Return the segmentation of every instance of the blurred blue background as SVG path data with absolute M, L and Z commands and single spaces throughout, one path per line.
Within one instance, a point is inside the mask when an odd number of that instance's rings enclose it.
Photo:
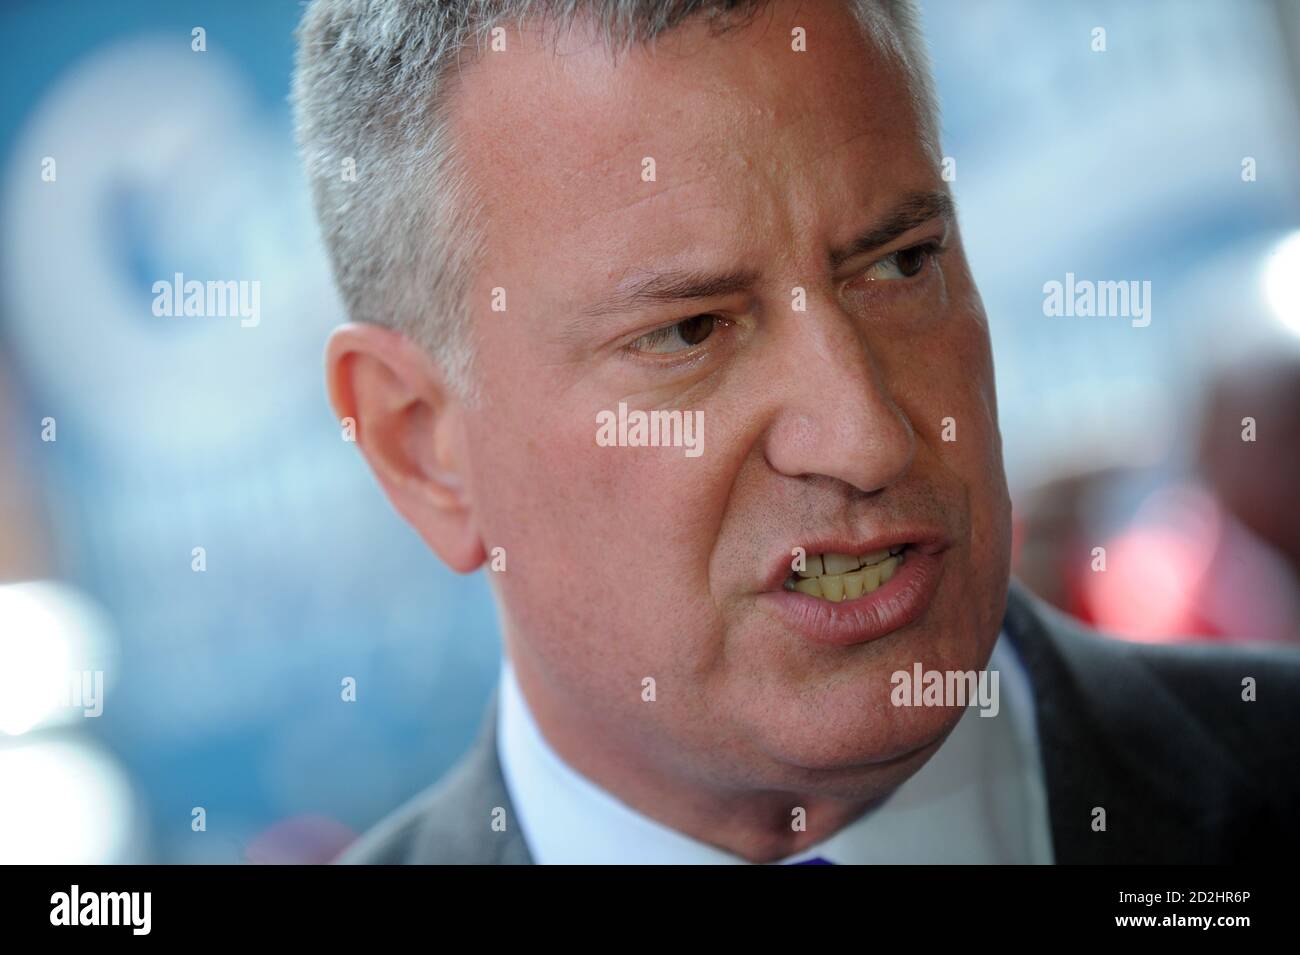
M 342 319 L 294 153 L 287 95 L 298 3 L 124 2 L 106 5 L 45 0 L 0 8 L 0 668 L 9 666 L 9 698 L 0 697 L 0 861 L 320 862 L 447 768 L 473 737 L 501 650 L 486 581 L 450 574 L 389 508 L 352 444 L 342 441 L 325 399 L 321 360 L 327 331 Z M 1297 461 L 1275 437 L 1300 411 L 1287 400 L 1300 334 L 1300 3 L 1174 0 L 1146 3 L 928 0 L 924 3 L 964 235 L 992 326 L 1007 464 L 1016 502 L 1019 572 L 1058 605 L 1133 638 L 1295 639 L 1297 554 L 1289 549 L 1296 482 L 1287 501 L 1210 467 L 1243 408 L 1279 407 L 1259 444 L 1293 478 Z M 192 279 L 241 277 L 261 281 L 261 323 L 254 329 L 221 318 L 175 322 L 152 315 L 152 282 L 179 272 Z M 1123 320 L 1045 318 L 1042 285 L 1069 272 L 1088 279 L 1152 281 L 1152 324 L 1140 329 Z M 12 675 L 39 665 L 104 672 L 104 715 L 89 720 L 15 696 Z M 1105 585 L 1086 573 L 1093 543 L 1158 574 Z M 357 680 L 357 704 L 339 705 L 343 678 Z M 206 52 L 191 50 L 193 27 L 206 30 Z M 193 548 L 205 548 L 206 571 L 191 570 Z M 1092 50 L 1094 27 L 1106 29 L 1106 51 Z M 56 161 L 54 182 L 41 178 L 46 156 Z M 206 809 L 206 829 L 194 831 L 193 809 Z M 1232 571 L 1243 589 L 1223 594 Z

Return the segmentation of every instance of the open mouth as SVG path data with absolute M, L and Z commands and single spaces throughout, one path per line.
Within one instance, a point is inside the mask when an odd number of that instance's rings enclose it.
M 857 539 L 843 534 L 803 540 L 807 553 L 802 570 L 791 573 L 790 555 L 799 551 L 785 549 L 775 557 L 763 590 L 756 595 L 759 606 L 788 630 L 817 643 L 844 647 L 879 639 L 913 624 L 926 613 L 940 586 L 952 540 L 942 528 L 916 524 L 906 527 L 882 527 Z
M 785 590 L 798 592 L 834 603 L 850 600 L 872 593 L 890 580 L 907 558 L 910 545 L 902 544 L 860 555 L 836 553 L 820 553 L 807 555 L 805 569 L 791 573 L 783 584 Z

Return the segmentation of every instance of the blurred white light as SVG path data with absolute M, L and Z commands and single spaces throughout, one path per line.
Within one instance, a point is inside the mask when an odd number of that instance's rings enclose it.
M 125 774 L 112 758 L 90 744 L 59 740 L 35 741 L 0 742 L 0 841 L 0 865 L 121 863 L 133 861 L 131 839 L 135 817 L 132 790 Z
M 80 679 L 79 671 L 100 663 L 107 642 L 107 628 L 99 609 L 72 587 L 54 582 L 38 581 L 0 585 L 0 734 L 21 735 L 39 725 L 73 719 L 83 711 L 66 706 L 70 682 Z
M 1267 263 L 1264 276 L 1265 295 L 1270 306 L 1279 322 L 1292 333 L 1300 336 L 1300 232 L 1292 234 L 1280 242 Z
M 55 604 L 35 584 L 17 584 L 0 587 L 0 732 L 19 736 L 48 718 L 57 705 L 57 700 L 49 691 L 69 669 L 70 651 L 68 633 Z

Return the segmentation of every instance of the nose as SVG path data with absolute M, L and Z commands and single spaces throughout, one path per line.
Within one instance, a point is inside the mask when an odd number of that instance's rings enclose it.
M 769 466 L 790 477 L 830 477 L 867 494 L 894 484 L 908 471 L 916 451 L 916 436 L 911 423 L 889 393 L 862 326 L 834 303 L 814 304 L 810 296 L 807 312 L 794 316 L 796 320 L 782 324 L 780 348 L 781 367 L 774 370 L 781 402 L 777 416 L 765 435 L 764 449 Z

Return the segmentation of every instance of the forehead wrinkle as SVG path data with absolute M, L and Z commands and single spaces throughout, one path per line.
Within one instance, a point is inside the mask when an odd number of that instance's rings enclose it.
M 637 49 L 612 72 L 603 51 L 586 45 L 560 58 L 524 43 L 510 46 L 513 56 L 523 47 L 544 73 L 567 85 L 595 74 L 611 81 L 595 85 L 605 91 L 589 98 L 587 121 L 597 121 L 600 135 L 588 139 L 573 122 L 561 128 L 545 120 L 547 114 L 565 107 L 551 100 L 548 109 L 512 114 L 515 142 L 498 142 L 498 136 L 473 136 L 489 154 L 504 160 L 498 181 L 508 185 L 535 157 L 563 147 L 571 135 L 588 155 L 567 177 L 568 200 L 553 208 L 555 232 L 567 233 L 587 247 L 605 244 L 593 226 L 604 217 L 623 215 L 646 224 L 665 241 L 680 233 L 681 223 L 665 226 L 664 212 L 693 219 L 711 202 L 682 201 L 681 207 L 653 207 L 651 199 L 681 199 L 681 189 L 709 189 L 711 185 L 759 177 L 781 181 L 780 193 L 797 207 L 807 207 L 805 190 L 818 188 L 809 167 L 832 161 L 838 151 L 875 133 L 890 141 L 902 132 L 897 110 L 872 108 L 870 117 L 862 117 L 861 93 L 852 93 L 844 83 L 782 86 L 768 70 L 745 74 L 757 82 L 751 87 L 727 73 L 723 83 L 690 72 L 662 77 L 688 93 L 688 103 L 711 94 L 714 109 L 705 127 L 686 105 L 653 97 L 641 108 L 670 131 L 695 133 L 692 144 L 649 142 L 612 99 L 615 90 L 655 72 L 654 56 Z M 509 99 L 509 72 L 488 71 L 495 81 L 486 90 L 480 88 L 480 100 Z M 523 200 L 510 190 L 496 191 L 498 214 L 513 215 Z M 640 182 L 640 159 L 647 154 L 657 156 L 658 184 Z M 626 231 L 616 245 L 626 252 L 646 247 L 635 229 Z M 811 156 L 807 147 L 789 152 L 783 146 L 809 135 L 821 139 Z M 610 179 L 625 176 L 630 189 L 621 196 L 611 195 Z M 843 128 L 854 112 L 867 128 L 845 133 Z M 876 71 L 893 66 L 872 50 Z M 823 98 L 834 91 L 830 106 L 836 116 L 827 118 Z M 617 203 L 610 208 L 588 211 L 600 199 Z M 716 109 L 718 95 L 733 107 L 719 113 Z M 735 148 L 732 142 L 748 140 L 752 148 Z M 837 132 L 844 136 L 838 143 L 825 144 Z M 731 230 L 754 231 L 738 221 Z M 891 88 L 895 82 L 888 80 L 878 86 Z M 695 52 L 708 53 L 709 45 Z
M 695 184 L 708 179 L 716 178 L 717 173 L 705 173 L 688 179 L 677 181 L 648 195 L 639 196 L 621 204 L 594 212 L 578 220 L 579 225 L 583 225 L 607 216 L 626 213 L 644 204 L 667 196 L 675 191 Z M 711 204 L 706 202 L 680 212 L 692 212 L 702 208 L 706 208 Z

